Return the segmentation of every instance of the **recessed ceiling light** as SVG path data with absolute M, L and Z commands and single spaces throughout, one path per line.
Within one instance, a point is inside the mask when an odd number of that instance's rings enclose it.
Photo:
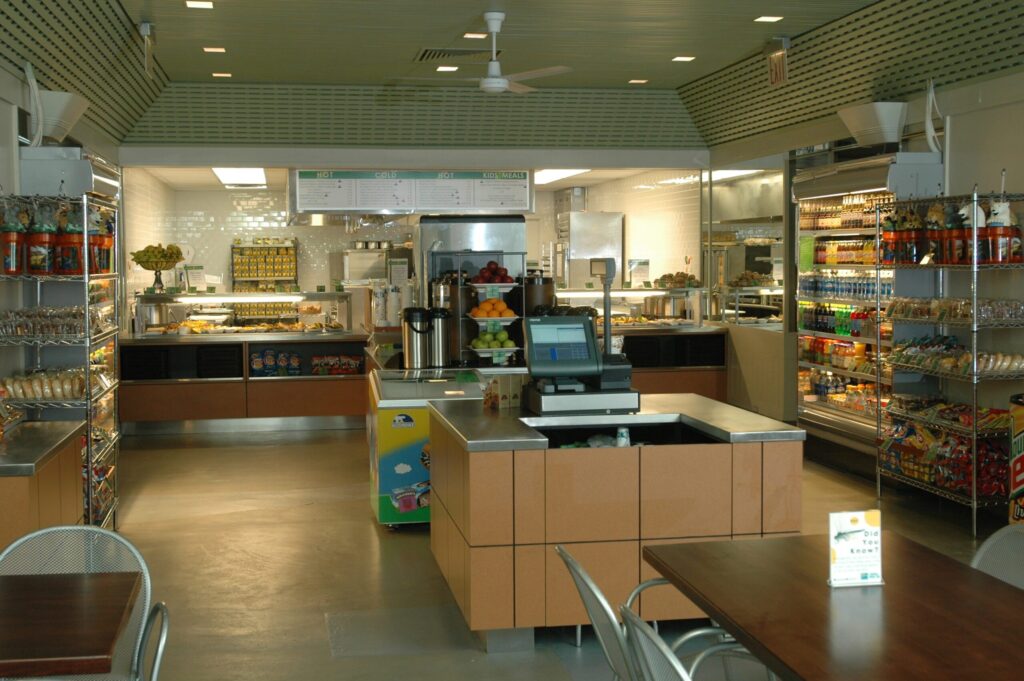
M 230 187 L 253 187 L 262 185 L 266 185 L 266 175 L 263 168 L 215 168 L 211 168 L 223 185 Z
M 436 71 L 441 72 L 454 72 L 459 70 L 459 66 L 453 66 L 441 65 L 436 67 Z
M 214 5 L 213 1 L 205 0 L 186 0 L 185 4 L 187 8 L 196 9 L 213 9 Z
M 544 169 L 535 171 L 534 180 L 534 185 L 542 185 L 554 182 L 559 180 L 589 172 L 591 169 Z
M 696 59 L 692 56 L 677 56 L 672 59 L 673 62 L 690 62 Z
M 485 39 L 489 36 L 487 33 L 473 32 L 467 32 L 463 34 L 463 38 L 468 39 Z
M 203 47 L 203 52 L 208 53 L 226 53 L 226 48 L 222 47 Z
M 230 78 L 232 77 L 232 73 L 226 72 L 213 72 L 211 75 L 216 78 Z
M 779 16 L 760 16 L 754 20 L 755 22 L 770 23 L 774 23 L 782 20 L 785 17 Z
M 648 83 L 648 79 L 632 79 L 628 81 L 628 84 L 644 84 Z

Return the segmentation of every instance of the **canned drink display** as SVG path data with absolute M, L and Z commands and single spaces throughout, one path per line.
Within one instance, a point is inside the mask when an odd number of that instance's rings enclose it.
M 1009 472 L 1010 477 L 1009 486 L 1009 523 L 1024 523 L 1024 394 L 1011 396 L 1010 407 L 1012 419 L 1012 431 Z

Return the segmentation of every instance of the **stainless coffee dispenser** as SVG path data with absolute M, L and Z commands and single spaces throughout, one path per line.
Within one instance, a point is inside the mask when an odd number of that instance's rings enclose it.
M 451 363 L 450 345 L 452 312 L 448 309 L 441 307 L 430 308 L 430 367 L 435 368 L 447 368 Z
M 431 333 L 430 335 L 431 324 L 430 313 L 426 308 L 404 308 L 401 313 L 402 321 L 403 369 L 427 369 L 430 365 L 431 351 L 430 347 Z

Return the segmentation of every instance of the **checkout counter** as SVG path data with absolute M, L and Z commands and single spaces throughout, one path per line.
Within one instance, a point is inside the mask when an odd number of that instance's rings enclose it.
M 590 395 L 590 410 L 575 412 L 567 408 L 529 408 L 491 410 L 474 401 L 429 401 L 432 493 L 431 550 L 471 630 L 503 645 L 529 645 L 533 628 L 587 624 L 587 615 L 553 546 L 563 544 L 581 562 L 611 602 L 624 602 L 638 582 L 657 575 L 641 560 L 641 548 L 650 544 L 772 537 L 801 531 L 801 492 L 804 430 L 700 395 L 688 394 L 652 394 L 640 396 L 636 409 L 601 406 L 602 392 L 623 392 L 620 383 L 628 369 L 621 359 L 582 359 L 590 368 L 579 368 L 582 349 L 575 331 L 545 344 L 549 329 L 531 333 L 528 321 L 526 337 L 532 372 L 540 359 L 532 390 L 543 395 L 547 384 L 565 382 L 552 372 L 552 366 L 567 360 L 571 376 L 586 383 L 576 395 Z M 645 592 L 637 605 L 643 619 L 686 619 L 706 616 L 670 585 Z M 589 352 L 595 331 L 590 324 L 583 342 Z M 570 404 L 578 387 L 564 391 Z

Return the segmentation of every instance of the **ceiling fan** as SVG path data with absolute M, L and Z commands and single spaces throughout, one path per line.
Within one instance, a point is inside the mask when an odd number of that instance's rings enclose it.
M 488 63 L 486 76 L 479 78 L 463 78 L 454 80 L 477 82 L 481 91 L 491 94 L 497 94 L 508 92 L 519 94 L 524 94 L 537 91 L 537 89 L 523 84 L 522 81 L 562 74 L 572 71 L 571 67 L 563 66 L 556 66 L 505 75 L 502 74 L 500 63 L 497 58 L 497 35 L 500 31 L 506 15 L 502 12 L 493 11 L 484 13 L 483 17 L 487 25 L 491 38 L 492 45 L 491 58 Z M 453 82 L 449 78 L 406 78 L 405 80 L 423 80 Z

